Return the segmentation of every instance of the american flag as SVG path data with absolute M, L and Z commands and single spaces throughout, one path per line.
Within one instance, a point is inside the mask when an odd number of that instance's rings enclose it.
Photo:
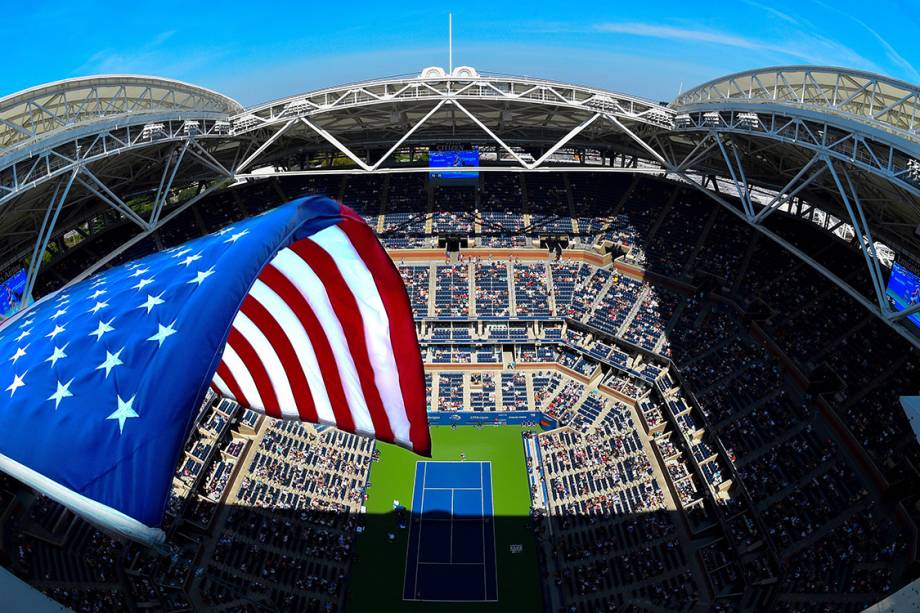
M 0 468 L 97 522 L 141 540 L 157 541 L 174 471 L 197 410 L 209 386 L 216 392 L 272 417 L 321 423 L 395 443 L 426 456 L 430 454 L 423 369 L 409 302 L 401 277 L 369 227 L 351 210 L 323 196 L 301 199 L 202 238 L 101 273 L 42 300 L 0 326 Z

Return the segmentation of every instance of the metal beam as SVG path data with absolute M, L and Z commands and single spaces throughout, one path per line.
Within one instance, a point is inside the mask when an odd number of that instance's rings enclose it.
M 897 321 L 905 318 L 920 312 L 920 304 L 914 304 L 903 310 L 899 311 L 895 311 L 891 312 L 886 316 L 889 321 Z
M 762 209 L 754 215 L 753 221 L 757 224 L 761 222 L 774 211 L 796 196 L 799 192 L 810 184 L 826 170 L 826 166 L 822 166 L 804 181 L 795 188 L 792 187 L 801 177 L 805 175 L 812 166 L 822 157 L 816 153 L 784 187 L 779 190 L 771 201 Z
M 151 234 L 168 223 L 198 201 L 217 189 L 224 186 L 223 182 L 215 181 L 202 192 L 173 208 L 168 215 L 161 220 L 156 227 L 149 228 L 136 235 L 90 266 L 68 283 L 65 287 L 73 285 L 87 278 L 106 265 L 111 261 L 139 242 L 147 238 Z
M 762 225 L 751 223 L 741 211 L 719 195 L 704 187 L 683 172 L 676 172 L 684 181 L 710 197 L 723 207 L 751 225 L 755 229 L 801 259 L 871 312 L 898 334 L 916 348 L 920 350 L 920 339 L 906 330 L 903 326 L 897 324 L 896 320 L 885 316 L 881 316 L 878 306 L 796 246 Z
M 666 160 L 663 156 L 656 151 L 641 138 L 639 137 L 614 116 L 609 113 L 604 113 L 605 117 L 615 125 L 655 158 L 660 163 L 666 168 L 670 168 L 672 164 Z
M 189 153 L 204 164 L 216 172 L 230 178 L 234 177 L 233 173 L 222 165 L 192 137 L 188 141 L 190 145 Z
M 538 159 L 534 163 L 529 165 L 530 168 L 535 168 L 541 166 L 545 160 L 555 153 L 558 149 L 562 147 L 583 130 L 603 115 L 600 113 L 596 113 L 575 127 L 553 145 Z
M 116 210 L 120 212 L 137 225 L 145 229 L 150 227 L 149 223 L 143 219 L 116 195 L 100 180 L 91 172 L 84 167 L 77 167 L 77 173 L 85 175 L 95 183 L 99 190 L 91 184 L 85 181 L 79 176 L 75 177 L 77 181 L 101 200 Z
M 724 161 L 730 173 L 732 181 L 735 186 L 740 201 L 745 211 L 746 222 L 753 222 L 754 214 L 749 199 L 749 193 L 746 187 L 742 188 L 735 170 L 734 165 L 730 159 L 726 150 L 720 134 L 713 134 L 713 137 L 716 141 L 721 152 Z
M 684 158 L 682 162 L 676 166 L 676 170 L 681 171 L 691 166 L 697 161 L 706 155 L 718 145 L 714 140 L 703 149 L 697 153 L 700 148 L 707 140 L 711 139 L 711 134 L 707 132 L 704 136 Z
M 341 152 L 366 171 L 371 171 L 371 167 L 362 160 L 329 132 L 315 125 L 306 118 L 301 117 L 300 120 L 324 139 L 335 147 Z
M 178 155 L 173 165 L 168 181 L 164 185 L 162 179 L 156 197 L 153 210 L 151 215 L 150 226 L 156 226 L 163 208 L 167 199 L 176 175 L 191 141 L 186 141 Z M 164 172 L 168 170 L 170 166 L 168 158 Z
M 872 234 L 871 227 L 866 218 L 860 197 L 848 171 L 843 166 L 842 170 L 853 198 L 855 207 L 861 221 L 866 234 L 875 272 L 875 277 L 884 297 L 886 284 L 884 276 L 881 269 L 882 265 L 878 251 L 877 244 Z M 890 310 L 887 300 L 882 298 L 882 310 L 886 315 Z
M 425 115 L 404 134 L 371 168 L 372 171 L 378 168 L 415 132 L 419 128 L 443 106 L 448 102 L 446 98 L 439 102 Z
M 257 150 L 243 160 L 234 170 L 234 174 L 239 172 L 244 169 L 271 145 L 293 126 L 297 123 L 297 119 L 290 119 L 283 127 L 277 131 L 260 146 L 257 149 Z
M 58 198 L 60 184 L 56 189 L 46 212 L 40 233 L 30 260 L 25 289 L 22 297 L 30 301 L 43 256 L 55 227 L 58 218 L 74 181 L 80 169 L 76 168 L 70 174 L 64 186 L 63 191 Z
M 847 211 L 855 234 L 854 238 L 857 242 L 866 264 L 878 302 L 878 309 L 884 318 L 890 311 L 885 294 L 884 284 L 876 258 L 875 247 L 861 208 L 858 204 L 858 196 L 854 190 L 849 195 L 841 182 L 832 160 L 825 156 L 824 160 L 829 170 Z M 860 209 L 858 217 L 854 209 L 854 205 Z M 853 186 L 847 176 L 849 186 L 852 190 Z
M 552 173 L 557 172 L 580 173 L 610 173 L 664 175 L 666 171 L 662 168 L 652 166 L 642 167 L 583 166 L 579 167 L 555 166 L 543 166 L 534 168 L 515 166 L 503 166 L 499 167 L 482 166 L 474 168 L 478 172 L 503 172 Z M 250 173 L 242 173 L 237 175 L 236 179 L 257 179 L 271 177 L 322 175 L 390 174 L 430 173 L 431 168 L 427 166 L 406 168 L 388 168 L 384 167 L 369 171 L 352 168 L 336 168 L 313 170 L 300 170 L 274 171 L 256 174 Z M 454 168 L 438 168 L 438 172 L 444 173 L 459 172 L 470 172 L 470 167 Z
M 466 109 L 463 105 L 456 101 L 450 101 L 457 107 L 491 138 L 517 161 L 522 167 L 531 167 L 508 145 L 472 113 Z

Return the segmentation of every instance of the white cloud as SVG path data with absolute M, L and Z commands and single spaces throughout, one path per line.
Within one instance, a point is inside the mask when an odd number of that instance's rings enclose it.
M 617 33 L 672 40 L 681 40 L 701 42 L 752 49 L 759 49 L 764 48 L 763 44 L 754 40 L 730 34 L 720 32 L 635 22 L 625 22 L 623 23 L 602 23 L 594 26 L 594 30 L 600 32 Z
M 886 56 L 894 65 L 903 70 L 905 74 L 916 82 L 920 81 L 920 72 L 907 60 L 880 34 L 874 29 L 860 19 L 836 7 L 819 0 L 814 0 L 815 3 L 825 9 L 831 11 L 848 18 L 860 26 L 876 39 L 884 49 Z M 876 68 L 875 72 L 882 72 L 880 69 Z
M 163 45 L 176 34 L 176 30 L 168 30 L 159 33 L 146 42 L 133 49 L 104 49 L 95 52 L 73 71 L 73 75 L 98 74 L 141 74 L 182 78 L 213 63 L 225 55 L 221 49 L 194 50 L 178 52 Z
M 601 23 L 593 26 L 592 31 L 604 33 L 613 33 L 665 40 L 707 44 L 719 46 L 745 49 L 757 52 L 761 56 L 761 61 L 776 62 L 788 58 L 809 64 L 842 65 L 854 68 L 878 71 L 877 65 L 839 42 L 802 29 L 784 28 L 781 38 L 761 39 L 741 36 L 730 33 L 700 28 L 670 26 L 636 22 L 622 22 L 618 23 Z
M 746 4 L 757 9 L 768 13 L 779 19 L 791 24 L 798 26 L 802 24 L 800 21 L 786 13 L 785 13 L 765 4 L 751 0 L 741 0 Z
M 886 55 L 892 63 L 899 67 L 916 82 L 920 82 L 920 73 L 911 63 L 898 53 L 896 49 L 883 37 L 879 33 L 857 18 L 853 17 L 851 18 L 868 31 L 882 46 L 885 49 Z

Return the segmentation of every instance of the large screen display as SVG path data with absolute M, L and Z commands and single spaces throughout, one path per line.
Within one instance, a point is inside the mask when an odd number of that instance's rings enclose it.
M 27 276 L 26 271 L 22 269 L 11 277 L 0 284 L 0 315 L 5 316 L 9 316 L 18 309 L 22 300 L 22 296 L 25 289 Z
M 429 151 L 428 157 L 430 170 L 429 175 L 430 179 L 440 184 L 467 183 L 478 181 L 479 151 L 455 151 Z M 459 168 L 470 169 L 447 172 L 439 170 L 445 168 Z
M 920 277 L 895 261 L 886 292 L 894 309 L 900 311 L 920 302 Z M 920 312 L 907 318 L 920 328 Z

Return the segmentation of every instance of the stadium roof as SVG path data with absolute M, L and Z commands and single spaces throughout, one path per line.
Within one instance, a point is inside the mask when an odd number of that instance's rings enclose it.
M 149 77 L 116 76 L 76 79 L 38 87 L 0 100 L 0 232 L 10 239 L 0 246 L 0 269 L 22 259 L 30 261 L 30 288 L 46 245 L 89 219 L 107 215 L 134 225 L 123 247 L 144 237 L 205 194 L 231 180 L 317 173 L 427 172 L 427 164 L 396 155 L 412 147 L 475 145 L 495 153 L 480 171 L 650 173 L 691 184 L 810 263 L 891 324 L 904 315 L 892 313 L 884 297 L 883 267 L 890 264 L 890 250 L 902 257 L 920 257 L 920 88 L 887 77 L 838 68 L 794 66 L 753 70 L 720 78 L 685 92 L 669 105 L 630 95 L 539 79 L 482 74 L 464 65 L 449 73 L 438 67 L 425 68 L 419 75 L 361 82 L 299 94 L 246 109 L 218 93 L 179 82 Z M 849 286 L 770 230 L 767 219 L 777 211 L 815 221 L 817 210 L 824 227 L 839 238 L 851 239 L 864 254 L 873 285 L 868 297 Z M 195 185 L 195 198 L 169 199 L 171 193 Z
M 63 80 L 34 87 L 0 99 L 0 151 L 7 157 L 13 149 L 50 137 L 51 133 L 73 130 L 83 125 L 124 115 L 190 110 L 207 111 L 223 114 L 239 112 L 243 109 L 237 102 L 216 92 L 179 81 L 157 77 L 130 75 L 101 75 Z
M 894 136 L 920 142 L 920 87 L 901 81 L 868 72 L 836 67 L 808 66 L 787 66 L 745 71 L 712 80 L 679 95 L 671 104 L 676 108 L 687 108 L 693 105 L 727 101 L 759 104 L 780 103 L 837 115 L 890 133 Z

